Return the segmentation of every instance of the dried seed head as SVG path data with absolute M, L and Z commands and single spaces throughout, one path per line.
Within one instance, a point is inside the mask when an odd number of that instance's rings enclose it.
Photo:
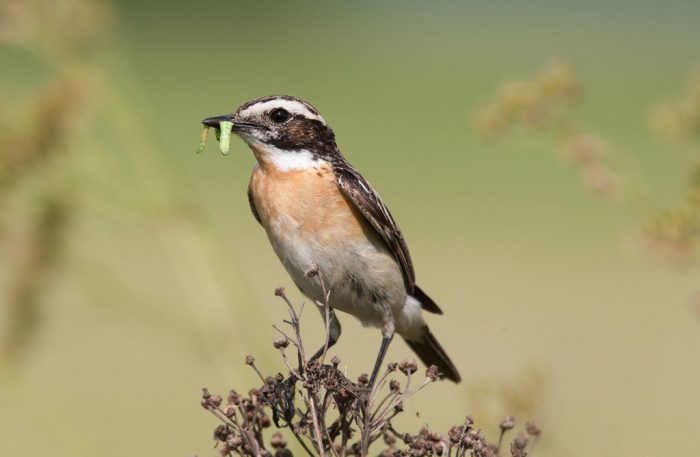
M 359 385 L 364 386 L 368 384 L 369 382 L 369 378 L 368 374 L 364 373 L 358 377 L 358 381 L 357 379 Z
M 400 390 L 400 385 L 399 381 L 395 380 L 396 379 L 391 379 L 389 383 L 390 391 L 393 393 L 398 393 Z
M 529 420 L 526 424 L 526 430 L 528 434 L 535 437 L 540 435 L 541 434 L 541 430 L 534 422 L 530 421 Z
M 227 426 L 222 424 L 223 425 L 218 425 L 215 429 L 213 435 L 216 440 L 223 442 L 227 441 L 229 435 L 229 431 Z
M 209 403 L 213 406 L 217 408 L 221 405 L 222 401 L 222 397 L 219 395 L 214 395 L 209 398 Z
M 251 355 L 247 355 L 245 358 L 245 363 L 252 366 L 255 360 L 253 356 Z
M 212 396 L 211 395 L 207 388 L 203 388 L 202 391 L 202 398 L 204 399 L 208 399 Z
M 228 395 L 227 400 L 229 404 L 238 404 L 240 401 L 240 397 L 235 390 L 230 390 L 229 394 Z
M 500 423 L 500 428 L 501 432 L 504 432 L 513 429 L 515 425 L 515 419 L 513 416 L 509 416 L 504 420 Z
M 451 427 L 448 433 L 448 436 L 452 444 L 456 444 L 459 443 L 461 438 L 464 431 L 464 426 L 460 425 L 456 425 Z
M 336 367 L 341 363 L 341 359 L 339 357 L 335 356 L 334 355 L 331 359 L 331 363 L 332 363 L 334 367 Z
M 383 439 L 386 445 L 392 446 L 395 445 L 396 441 L 396 437 L 393 435 L 388 433 L 384 433 Z
M 241 437 L 237 435 L 231 435 L 229 439 L 226 442 L 226 446 L 227 446 L 231 449 L 235 449 L 239 447 L 243 444 L 243 441 Z
M 431 430 L 427 430 L 426 435 L 427 439 L 434 442 L 439 442 L 442 440 L 442 436 L 438 432 Z
M 260 425 L 264 428 L 266 428 L 270 427 L 272 423 L 270 418 L 267 414 L 261 413 L 258 417 L 258 421 Z
M 285 291 L 284 287 L 279 287 L 275 289 L 275 296 L 281 297 L 284 296 Z
M 387 365 L 387 370 L 390 372 L 395 372 L 397 369 L 397 363 L 393 362 L 392 362 Z
M 520 433 L 511 443 L 511 453 L 512 457 L 526 457 L 527 455 L 526 449 L 528 442 L 528 440 L 524 434 Z
M 299 435 L 304 435 L 308 433 L 308 426 L 303 422 L 301 421 L 296 424 L 293 427 L 294 434 Z
M 271 446 L 277 449 L 280 448 L 284 448 L 287 446 L 287 442 L 281 432 L 276 432 L 271 438 L 270 442 Z
M 276 338 L 273 342 L 273 346 L 277 349 L 283 349 L 287 347 L 288 347 L 289 343 L 288 339 L 285 337 L 279 337 L 281 338 Z
M 416 372 L 417 370 L 417 364 L 415 360 L 411 359 L 406 359 L 399 364 L 399 369 L 403 374 L 408 376 L 409 375 Z
M 440 374 L 437 367 L 438 366 L 432 365 L 426 369 L 426 377 L 431 381 L 435 381 L 439 380 Z

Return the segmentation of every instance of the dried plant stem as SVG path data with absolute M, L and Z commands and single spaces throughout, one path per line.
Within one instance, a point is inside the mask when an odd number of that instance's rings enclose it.
M 318 416 L 316 405 L 316 397 L 314 393 L 308 388 L 309 392 L 309 402 L 308 402 L 313 424 L 314 432 L 316 439 L 317 443 L 317 447 L 319 451 L 321 457 L 326 457 L 325 448 L 323 444 L 322 434 L 319 421 Z
M 334 356 L 329 365 L 322 364 L 328 351 L 331 315 L 330 294 L 319 275 L 324 292 L 326 343 L 317 360 L 307 360 L 301 338 L 300 318 L 303 308 L 298 312 L 280 288 L 275 292 L 286 303 L 290 319 L 284 322 L 293 328 L 288 333 L 277 326 L 272 327 L 285 338 L 274 339 L 273 346 L 279 350 L 285 365 L 292 376 L 286 379 L 279 373 L 274 377 L 264 377 L 255 364 L 252 356 L 246 357 L 246 364 L 250 365 L 263 382 L 261 388 L 250 390 L 248 397 L 242 397 L 233 391 L 229 394 L 227 407 L 223 410 L 218 408 L 223 398 L 205 393 L 202 404 L 225 424 L 218 427 L 214 435 L 220 446 L 219 450 L 222 456 L 231 457 L 234 452 L 242 456 L 271 457 L 292 457 L 280 432 L 276 433 L 270 443 L 274 449 L 265 448 L 264 429 L 274 423 L 278 428 L 288 429 L 307 455 L 323 457 L 368 457 L 382 438 L 388 447 L 378 454 L 383 457 L 498 457 L 498 451 L 504 439 L 502 434 L 496 447 L 486 441 L 480 431 L 473 428 L 473 421 L 470 417 L 461 425 L 453 426 L 445 437 L 424 427 L 415 435 L 398 433 L 392 426 L 392 421 L 403 412 L 403 403 L 440 378 L 436 366 L 427 368 L 425 381 L 418 383 L 414 379 L 418 367 L 414 360 L 405 360 L 400 363 L 390 363 L 374 385 L 370 387 L 368 376 L 363 373 L 354 383 L 339 369 L 340 359 Z M 540 432 L 536 425 L 528 423 L 526 429 L 532 440 L 521 434 L 511 442 L 511 457 L 524 457 L 531 452 Z M 296 350 L 299 361 L 299 368 L 292 367 L 285 350 L 291 343 Z M 405 375 L 405 385 L 403 389 L 395 376 Z M 501 428 L 511 429 L 510 422 L 503 422 Z M 402 449 L 396 445 L 401 440 L 406 446 Z M 272 421 L 264 412 L 272 412 Z M 319 274 L 317 270 L 312 270 L 313 275 Z

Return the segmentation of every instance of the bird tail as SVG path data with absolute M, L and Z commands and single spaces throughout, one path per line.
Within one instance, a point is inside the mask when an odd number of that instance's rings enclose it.
M 422 335 L 419 340 L 411 340 L 404 338 L 405 341 L 421 360 L 425 365 L 436 365 L 439 372 L 447 378 L 456 383 L 460 382 L 461 378 L 455 366 L 427 326 L 424 326 Z

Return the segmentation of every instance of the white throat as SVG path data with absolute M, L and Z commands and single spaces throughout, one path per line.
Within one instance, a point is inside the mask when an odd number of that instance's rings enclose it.
M 260 160 L 268 162 L 280 172 L 285 172 L 317 168 L 326 161 L 316 158 L 308 149 L 292 150 L 285 150 L 258 141 L 254 141 L 249 143 L 257 154 L 261 155 Z

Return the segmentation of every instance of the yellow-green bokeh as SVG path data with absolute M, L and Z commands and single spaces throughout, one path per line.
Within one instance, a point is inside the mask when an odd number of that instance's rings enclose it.
M 690 1 L 629 2 L 366 2 L 116 2 L 104 29 L 76 56 L 46 55 L 34 48 L 0 44 L 0 116 L 11 124 L 15 110 L 60 69 L 85 72 L 92 87 L 84 126 L 78 127 L 46 180 L 67 175 L 74 210 L 61 255 L 41 296 L 40 326 L 23 359 L 0 366 L 0 454 L 18 456 L 217 455 L 209 435 L 216 422 L 198 406 L 198 388 L 245 390 L 257 381 L 242 359 L 252 352 L 265 373 L 283 368 L 271 347 L 272 324 L 284 318 L 284 307 L 273 295 L 274 287 L 285 285 L 296 302 L 301 300 L 250 213 L 245 193 L 253 157 L 241 141 L 233 139 L 229 156 L 223 157 L 211 137 L 205 154 L 195 155 L 202 118 L 229 112 L 248 99 L 284 92 L 311 101 L 334 129 L 342 152 L 380 191 L 408 239 L 420 284 L 446 312 L 427 318 L 463 373 L 464 383 L 435 385 L 408 403 L 403 428 L 429 425 L 443 430 L 470 413 L 489 432 L 500 414 L 532 414 L 546 432 L 535 455 L 698 455 L 700 446 L 692 436 L 700 418 L 700 320 L 689 304 L 698 292 L 697 272 L 675 270 L 644 256 L 634 237 L 644 218 L 683 195 L 696 143 L 668 143 L 648 131 L 648 113 L 659 101 L 677 96 L 700 63 L 700 5 Z M 560 161 L 557 140 L 525 133 L 514 138 L 487 142 L 470 129 L 470 116 L 507 81 L 530 77 L 555 58 L 571 63 L 585 92 L 576 114 L 579 123 L 614 144 L 607 158 L 622 174 L 636 196 L 608 204 L 585 190 L 575 171 Z M 380 334 L 341 316 L 345 332 L 335 350 L 354 375 L 368 368 Z M 1 206 L 5 214 L 24 215 L 31 198 L 11 198 Z M 310 342 L 320 341 L 320 319 L 311 309 L 305 322 Z M 13 264 L 9 249 L 0 253 L 0 272 L 9 279 Z M 390 349 L 391 360 L 411 355 L 399 340 Z

